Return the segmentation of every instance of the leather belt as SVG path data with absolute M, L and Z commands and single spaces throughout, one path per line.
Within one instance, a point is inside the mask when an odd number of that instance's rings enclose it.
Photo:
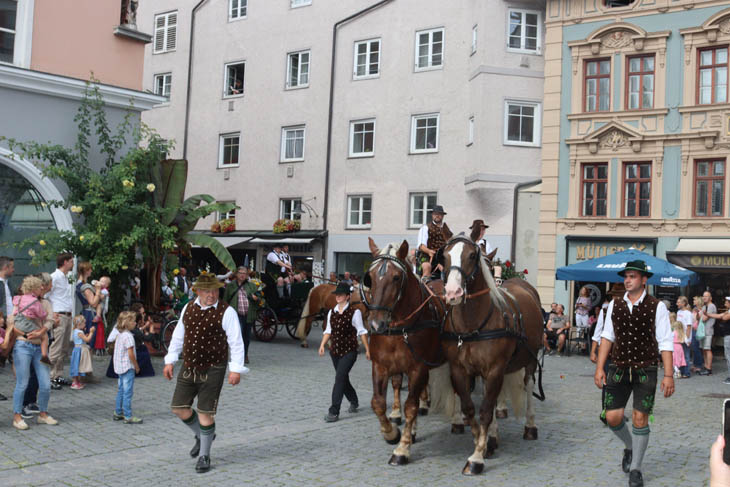
M 55 312 L 60 315 L 70 316 L 73 314 L 70 312 Z

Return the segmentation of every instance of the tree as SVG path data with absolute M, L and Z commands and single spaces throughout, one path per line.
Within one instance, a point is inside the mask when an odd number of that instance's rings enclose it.
M 176 249 L 188 255 L 192 244 L 210 248 L 220 262 L 232 271 L 236 266 L 226 247 L 210 236 L 190 233 L 199 220 L 215 212 L 226 212 L 237 207 L 230 203 L 218 203 L 211 195 L 197 195 L 184 199 L 187 177 L 187 161 L 166 159 L 172 145 L 147 125 L 133 123 L 133 115 L 130 111 L 114 132 L 108 124 L 102 98 L 94 79 L 89 83 L 74 120 L 78 127 L 77 143 L 71 148 L 55 145 L 5 139 L 11 150 L 37 165 L 45 177 L 62 181 L 69 190 L 63 201 L 48 201 L 49 205 L 68 209 L 76 215 L 72 231 L 45 231 L 19 244 L 27 249 L 35 265 L 53 260 L 57 254 L 66 250 L 91 263 L 95 271 L 112 275 L 115 288 L 128 281 L 133 268 L 137 265 L 137 251 L 141 252 L 147 275 L 145 305 L 153 309 L 158 306 L 161 290 L 160 278 L 164 256 Z M 97 137 L 96 144 L 92 145 L 92 129 Z M 121 291 L 111 294 L 121 300 Z

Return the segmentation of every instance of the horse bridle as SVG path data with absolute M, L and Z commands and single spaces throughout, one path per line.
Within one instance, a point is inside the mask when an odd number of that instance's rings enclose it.
M 406 265 L 403 261 L 396 257 L 387 254 L 379 256 L 372 261 L 371 268 L 363 279 L 364 286 L 360 286 L 360 294 L 363 305 L 370 311 L 384 311 L 392 315 L 394 309 L 402 296 L 407 280 L 407 270 Z M 393 262 L 397 269 L 402 273 L 403 277 L 398 293 L 391 307 L 377 305 L 373 305 L 368 302 L 364 288 L 370 288 L 370 271 L 374 268 L 375 264 L 382 261 L 389 262 Z M 381 264 L 381 268 L 377 270 L 380 277 L 384 276 L 386 271 L 387 265 Z
M 452 270 L 458 271 L 462 277 L 462 287 L 465 297 L 467 294 L 467 289 L 468 283 L 474 279 L 479 271 L 480 267 L 480 263 L 482 256 L 481 247 L 465 237 L 461 236 L 456 236 L 449 240 L 444 247 L 445 248 L 453 244 L 460 242 L 474 246 L 476 250 L 476 258 L 474 267 L 468 276 L 462 267 L 453 265 L 448 268 L 445 273 L 445 279 L 448 279 L 448 276 Z

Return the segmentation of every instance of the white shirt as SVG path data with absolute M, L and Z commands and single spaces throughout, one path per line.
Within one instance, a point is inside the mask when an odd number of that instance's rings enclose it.
M 605 318 L 604 313 L 607 309 L 607 305 L 606 308 L 602 307 L 597 320 L 596 325 L 593 337 L 592 335 L 592 340 L 600 345 L 601 341 L 601 335 L 603 331 Z
M 69 313 L 73 311 L 74 301 L 74 286 L 69 281 L 67 275 L 57 268 L 51 275 L 52 279 L 52 287 L 50 292 L 46 294 L 46 298 L 52 303 L 54 313 L 55 312 Z
M 6 318 L 12 315 L 13 308 L 12 295 L 9 284 L 4 278 L 0 278 L 0 286 L 4 287 L 6 310 L 2 310 Z
M 110 343 L 115 342 L 116 339 L 119 334 L 119 330 L 117 328 L 115 322 L 115 325 L 109 335 L 107 339 L 107 343 Z
M 418 236 L 417 247 L 415 248 L 419 249 L 421 245 L 423 245 L 427 247 L 428 243 L 428 225 L 424 225 L 420 228 Z
M 663 302 L 659 301 L 655 315 L 655 334 L 657 342 L 659 346 L 659 351 L 673 351 L 673 335 L 669 318 L 669 313 Z M 612 314 L 614 301 L 611 301 L 607 310 L 601 337 L 615 343 L 615 338 L 614 327 L 612 321 Z M 633 305 L 628 297 L 628 292 L 625 292 L 623 299 L 627 303 L 630 314 L 633 309 Z M 646 296 L 646 291 L 645 289 L 636 304 L 641 303 Z
M 494 250 L 493 249 L 488 241 L 484 238 L 483 237 L 480 241 L 479 239 L 478 245 L 482 245 L 483 244 L 485 248 L 485 254 L 488 254 L 492 252 Z
M 356 309 L 353 314 L 352 322 L 352 326 L 354 326 L 357 331 L 357 337 L 368 333 L 363 324 L 362 317 L 360 310 Z M 342 310 L 343 311 L 339 311 L 339 306 L 335 306 L 335 308 L 329 311 L 327 317 L 327 321 L 326 328 L 324 334 L 332 334 L 330 319 L 332 312 L 335 312 L 339 314 L 343 313 L 349 306 L 349 301 Z
M 222 321 L 222 326 L 226 334 L 230 353 L 230 360 L 228 364 L 229 370 L 234 373 L 245 374 L 250 370 L 244 365 L 245 351 L 241 333 L 241 328 L 237 313 L 234 308 L 229 306 L 224 313 Z M 164 359 L 165 364 L 174 364 L 178 359 L 183 347 L 185 330 L 184 329 L 183 320 L 187 307 L 191 303 L 187 303 L 183 308 L 179 319 L 172 336 L 168 352 Z M 210 306 L 201 306 L 199 298 L 196 298 L 194 303 L 200 306 L 202 310 L 217 307 L 218 302 Z
M 691 342 L 693 330 L 692 326 L 694 321 L 691 311 L 687 310 L 679 310 L 677 314 L 677 320 L 685 325 L 685 332 L 686 338 L 685 342 L 688 346 Z

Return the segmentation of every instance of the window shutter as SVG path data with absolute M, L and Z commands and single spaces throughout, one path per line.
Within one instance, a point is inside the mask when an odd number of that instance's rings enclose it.
M 164 48 L 165 22 L 165 15 L 161 15 L 156 17 L 155 26 L 155 31 L 154 52 L 161 52 Z
M 177 13 L 171 13 L 168 17 L 168 24 L 166 46 L 166 51 L 174 50 L 176 47 L 176 33 Z

